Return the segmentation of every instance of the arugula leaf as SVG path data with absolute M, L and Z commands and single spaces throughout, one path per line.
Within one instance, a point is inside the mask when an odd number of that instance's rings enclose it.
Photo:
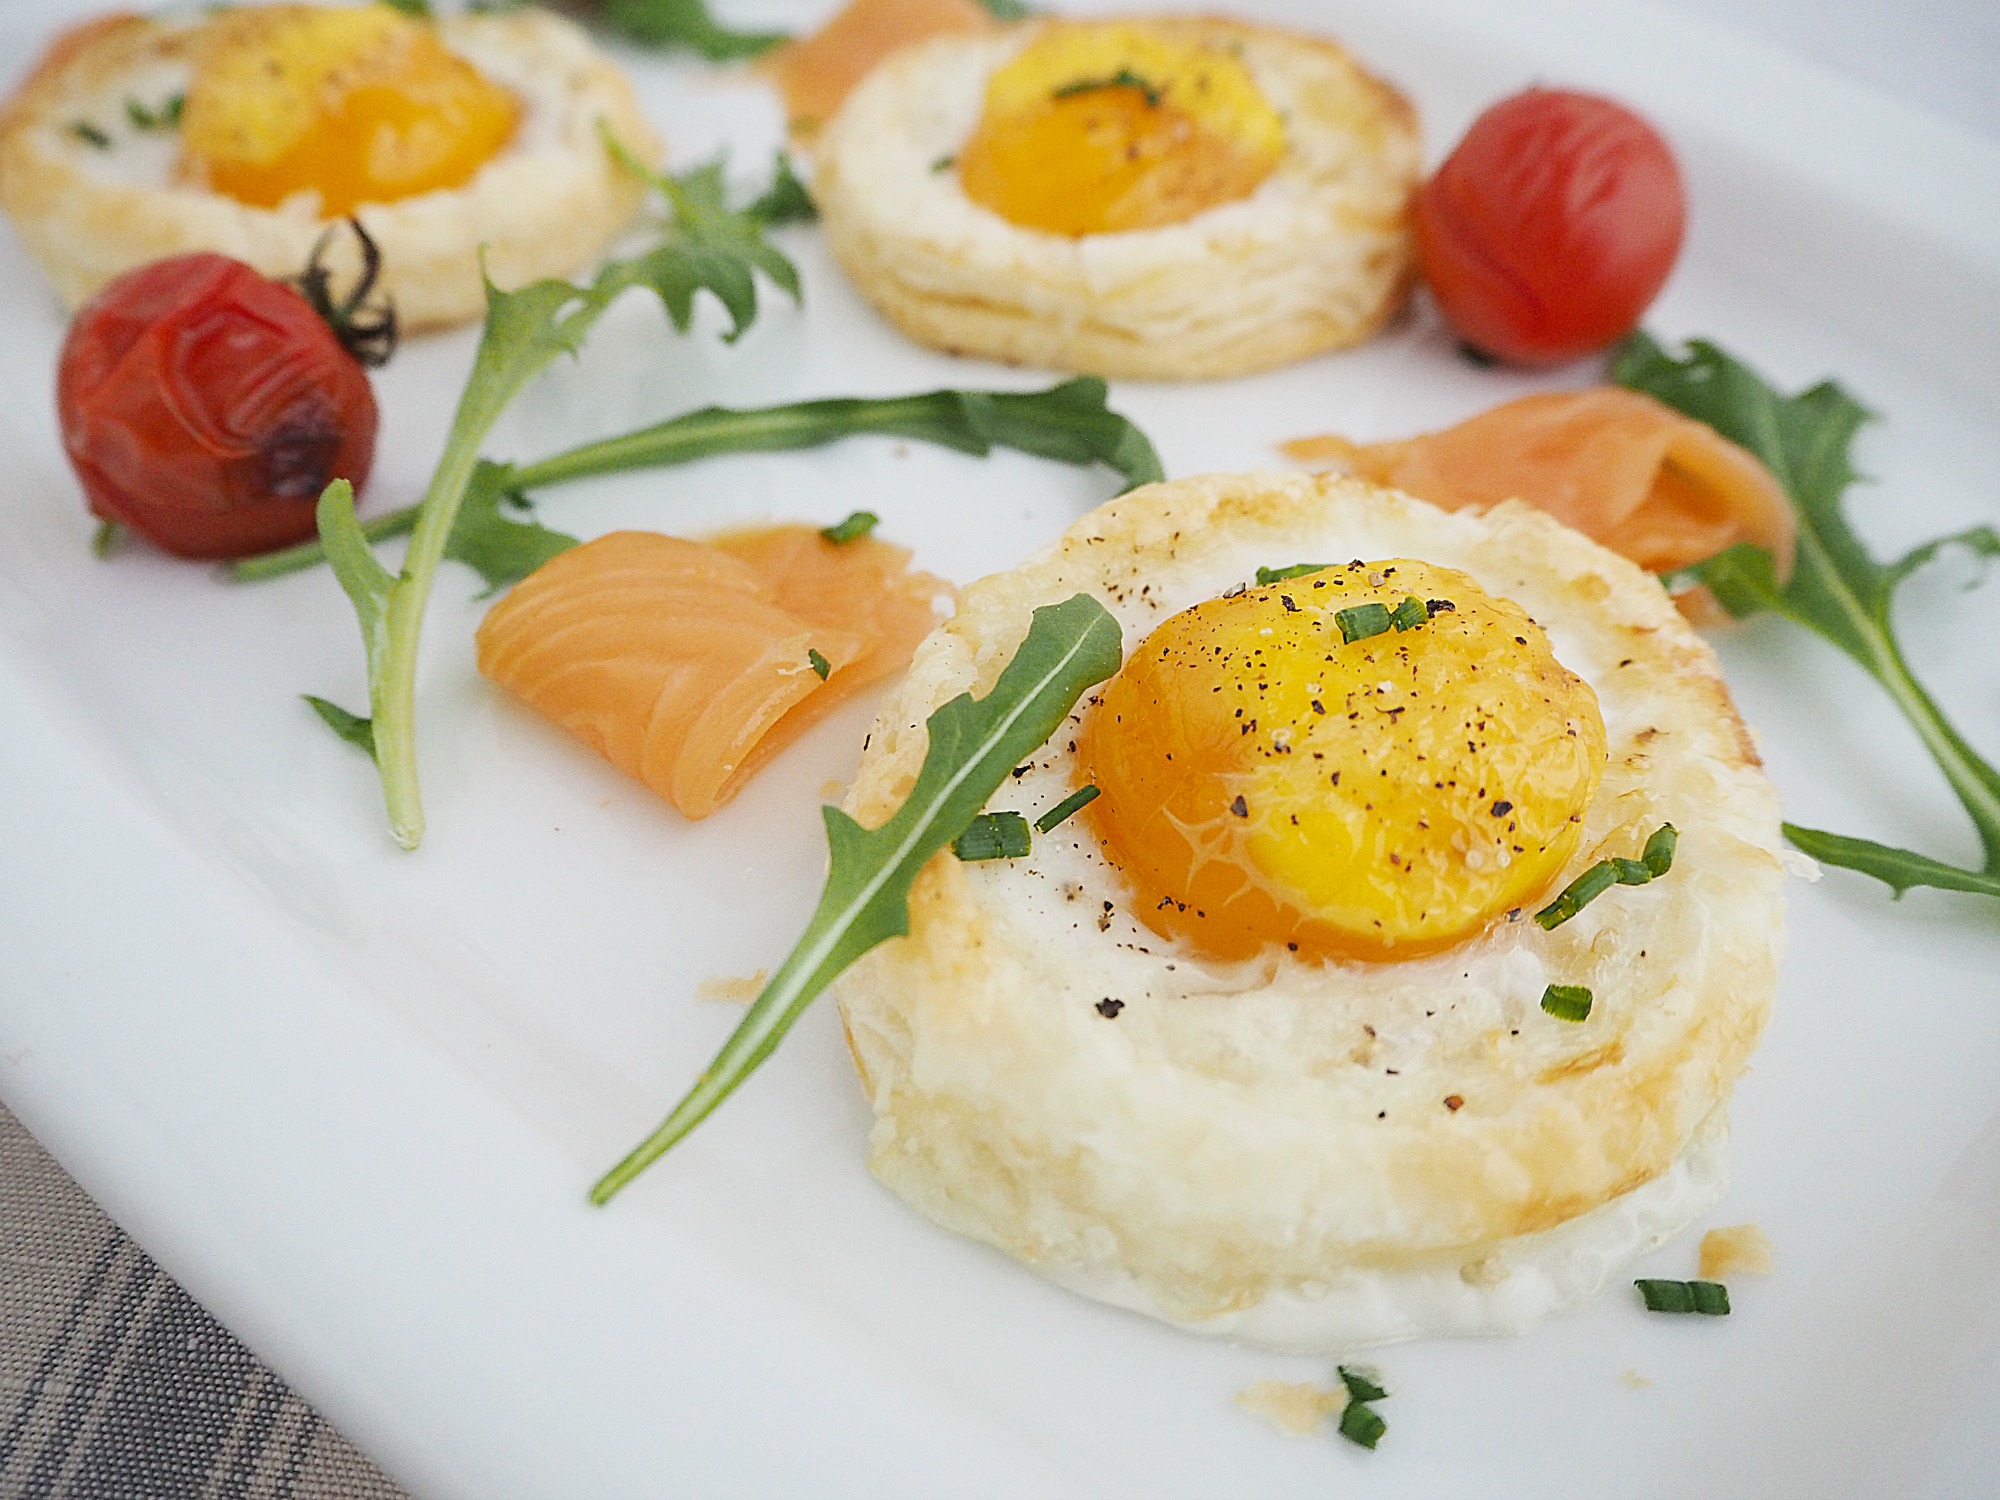
M 1711 426 L 1761 458 L 1793 501 L 1799 532 L 1792 574 L 1783 584 L 1769 552 L 1744 542 L 1672 576 L 1704 583 L 1732 616 L 1771 611 L 1811 630 L 1849 656 L 1884 688 L 1909 721 L 1976 827 L 1985 856 L 1982 869 L 1967 870 L 1872 841 L 1785 824 L 1786 837 L 1814 858 L 1881 879 L 1899 896 L 1916 885 L 2000 895 L 2000 774 L 1965 741 L 1911 672 L 1894 632 L 1893 607 L 1898 587 L 1947 547 L 1963 547 L 1982 559 L 2000 555 L 2000 533 L 1985 525 L 1929 542 L 1888 564 L 1875 560 L 1844 518 L 1842 497 L 1857 477 L 1850 460 L 1851 441 L 1871 413 L 1833 382 L 1823 382 L 1793 397 L 1783 396 L 1746 365 L 1712 343 L 1695 339 L 1678 358 L 1641 331 L 1628 338 L 1614 361 L 1613 378 Z
M 1101 463 L 1117 472 L 1130 488 L 1164 477 L 1157 456 L 1143 431 L 1107 406 L 1107 386 L 1097 377 L 1079 377 L 1031 394 L 948 389 L 894 398 L 829 398 L 749 410 L 707 407 L 638 431 L 584 446 L 513 471 L 512 482 L 522 489 L 584 477 L 684 462 L 725 453 L 811 448 L 859 434 L 887 435 L 921 441 L 982 457 L 1000 446 L 1076 465 Z
M 443 554 L 474 568 L 486 580 L 489 595 L 529 575 L 552 558 L 578 544 L 578 538 L 546 527 L 533 518 L 532 504 L 511 482 L 508 466 L 481 460 L 475 469 Z M 521 512 L 521 520 L 502 513 L 509 507 Z
M 635 42 L 663 48 L 692 50 L 709 61 L 720 62 L 754 57 L 788 39 L 788 33 L 777 31 L 739 31 L 718 24 L 704 0 L 607 0 L 602 13 L 607 25 Z
M 423 820 L 414 735 L 415 676 L 422 621 L 438 565 L 451 551 L 455 528 L 478 469 L 478 449 L 503 411 L 535 375 L 559 355 L 576 353 L 591 328 L 622 291 L 641 285 L 656 293 L 679 331 L 688 329 L 695 293 L 707 289 L 723 303 L 733 321 L 730 337 L 740 334 L 757 310 L 753 270 L 761 270 L 796 296 L 798 279 L 788 260 L 761 240 L 761 225 L 725 209 L 719 165 L 678 178 L 658 178 L 674 214 L 662 243 L 630 260 L 608 262 L 587 287 L 549 278 L 506 293 L 488 283 L 484 331 L 442 455 L 412 524 L 412 539 L 400 573 L 392 577 L 368 550 L 368 535 L 355 519 L 351 487 L 338 479 L 324 491 L 318 509 L 319 531 L 328 561 L 356 609 L 366 650 L 373 737 L 392 834 L 406 849 L 421 841 Z M 493 541 L 495 517 L 484 517 L 466 551 L 484 557 L 481 543 Z
M 341 739 L 365 752 L 372 761 L 375 757 L 373 730 L 371 721 L 323 698 L 305 693 L 304 700 Z
M 1037 608 L 1026 637 L 984 699 L 963 694 L 939 707 L 927 720 L 928 749 L 914 785 L 903 805 L 881 826 L 869 831 L 836 807 L 823 808 L 831 860 L 824 891 L 803 935 L 696 1084 L 657 1128 L 591 1189 L 590 1200 L 601 1205 L 711 1114 L 771 1053 L 805 1008 L 838 974 L 878 944 L 909 932 L 908 893 L 921 868 L 965 829 L 1015 766 L 1045 743 L 1087 689 L 1112 675 L 1121 660 L 1120 628 L 1097 599 L 1081 593 L 1059 604 Z
M 797 176 L 788 153 L 781 150 L 776 155 L 773 184 L 743 211 L 767 227 L 775 227 L 797 222 L 812 222 L 818 219 L 818 210 L 803 181 Z
M 709 407 L 634 432 L 588 444 L 540 461 L 518 466 L 483 462 L 475 471 L 457 525 L 482 532 L 475 542 L 453 537 L 446 554 L 473 563 L 493 588 L 518 580 L 571 541 L 532 522 L 498 516 L 500 502 L 531 489 L 616 472 L 686 463 L 723 454 L 812 448 L 857 435 L 886 435 L 922 441 L 982 457 L 1000 445 L 1075 464 L 1102 463 L 1122 476 L 1128 489 L 1163 477 L 1158 459 L 1144 432 L 1107 406 L 1104 381 L 1084 376 L 1032 393 L 944 390 L 893 398 L 832 398 L 747 410 Z M 322 542 L 313 541 L 235 562 L 229 571 L 239 582 L 266 579 L 316 565 L 327 556 Z M 371 543 L 412 531 L 421 506 L 376 516 L 361 528 Z

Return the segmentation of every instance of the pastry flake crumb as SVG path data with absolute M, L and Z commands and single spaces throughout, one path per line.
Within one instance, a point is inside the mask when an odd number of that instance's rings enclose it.
M 1256 1381 L 1234 1397 L 1238 1406 L 1269 1421 L 1283 1431 L 1294 1436 L 1309 1436 L 1319 1429 L 1326 1420 L 1342 1411 L 1349 1400 L 1344 1386 L 1329 1388 L 1310 1383 L 1295 1383 L 1273 1380 Z
M 1460 1279 L 1470 1286 L 1490 1289 L 1498 1286 L 1508 1279 L 1510 1271 L 1503 1258 L 1496 1254 L 1490 1254 L 1461 1264 Z
M 1769 1238 L 1758 1224 L 1746 1224 L 1711 1229 L 1703 1236 L 1699 1251 L 1699 1276 L 1706 1280 L 1722 1280 L 1732 1275 L 1746 1273 L 1769 1275 L 1772 1270 L 1772 1253 Z
M 698 999 L 748 1005 L 763 990 L 769 974 L 769 969 L 760 969 L 749 977 L 717 976 L 702 980 L 696 987 L 695 994 Z

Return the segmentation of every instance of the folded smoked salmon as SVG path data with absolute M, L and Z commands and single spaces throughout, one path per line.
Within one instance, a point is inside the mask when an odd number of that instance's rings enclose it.
M 910 571 L 908 551 L 866 536 L 836 545 L 807 525 L 728 533 L 707 544 L 648 532 L 618 531 L 562 553 L 520 583 L 483 621 L 476 636 L 478 670 L 697 820 L 727 803 L 758 768 L 852 693 L 900 669 L 935 622 L 935 600 L 950 587 L 932 576 Z
M 1405 440 L 1358 444 L 1336 436 L 1310 437 L 1281 445 L 1286 455 L 1314 467 L 1347 473 L 1397 488 L 1446 509 L 1488 506 L 1510 498 L 1525 500 L 1648 569 L 1660 573 L 1703 560 L 1741 540 L 1770 549 L 1782 575 L 1788 574 L 1795 531 L 1790 505 L 1779 483 L 1753 454 L 1648 396 L 1616 386 L 1534 395 L 1494 407 L 1451 428 Z
M 776 83 L 783 100 L 790 129 L 796 136 L 809 136 L 834 115 L 846 97 L 877 63 L 895 50 L 935 36 L 979 34 L 994 29 L 995 19 L 978 0 L 853 0 L 812 36 L 784 43 L 758 65 Z

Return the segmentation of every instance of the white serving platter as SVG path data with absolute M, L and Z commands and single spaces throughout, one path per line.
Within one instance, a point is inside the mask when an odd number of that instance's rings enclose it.
M 720 816 L 693 826 L 490 691 L 471 670 L 475 580 L 448 572 L 430 614 L 419 699 L 430 835 L 415 856 L 389 844 L 369 768 L 298 703 L 300 691 L 360 701 L 360 645 L 343 597 L 323 573 L 248 589 L 132 548 L 103 563 L 55 439 L 50 382 L 62 317 L 12 238 L 0 243 L 0 423 L 10 475 L 0 523 L 0 1096 L 162 1264 L 394 1475 L 423 1497 L 824 1496 L 1946 1496 L 1990 1491 L 2000 1457 L 2000 913 L 1975 900 L 1918 893 L 1896 905 L 1859 876 L 1793 884 L 1792 944 L 1775 1022 L 1737 1096 L 1734 1188 L 1708 1223 L 1761 1222 L 1776 1245 L 1778 1275 L 1740 1285 L 1729 1321 L 1648 1318 L 1621 1294 L 1521 1339 L 1407 1345 L 1374 1356 L 1395 1393 L 1381 1451 L 1283 1437 L 1230 1402 L 1252 1379 L 1327 1379 L 1326 1364 L 1195 1339 L 1074 1298 L 905 1211 L 864 1170 L 866 1115 L 829 1005 L 815 1009 L 751 1086 L 606 1212 L 584 1206 L 586 1185 L 656 1120 L 736 1021 L 732 1006 L 694 998 L 702 978 L 748 974 L 781 958 L 815 898 L 822 859 L 816 803 L 854 764 L 865 705 L 823 724 Z M 2000 513 L 2000 151 L 1721 31 L 1630 3 L 1248 0 L 1231 8 L 1335 33 L 1417 100 L 1434 159 L 1485 104 L 1536 80 L 1595 86 L 1640 106 L 1674 139 L 1692 188 L 1693 237 L 1650 326 L 1666 336 L 1711 335 L 1791 387 L 1833 374 L 1886 418 L 1863 437 L 1856 523 L 1884 553 Z M 724 348 L 711 321 L 681 339 L 637 296 L 509 417 L 487 451 L 528 458 L 694 407 L 967 385 L 1039 386 L 1042 376 L 945 358 L 905 344 L 858 302 L 807 227 L 782 234 L 806 281 L 803 313 L 772 296 L 751 335 Z M 1112 491 L 1109 478 L 1009 454 L 981 461 L 871 439 L 807 455 L 739 458 L 548 493 L 543 515 L 582 535 L 628 524 L 683 530 L 874 509 L 928 569 L 963 581 L 1016 561 Z M 1765 623 L 1719 643 L 1794 819 L 1971 860 L 1971 832 L 1885 699 L 1818 642 Z M 1275 464 L 1274 442 L 1314 431 L 1399 436 L 1588 369 L 1532 379 L 1470 369 L 1423 309 L 1366 349 L 1231 383 L 1114 388 L 1176 475 Z M 2000 749 L 2000 592 L 1959 593 L 1947 562 L 1901 613 L 1911 656 L 1976 744 Z M 422 490 L 474 343 L 464 334 L 413 343 L 379 379 L 385 421 L 372 504 L 404 503 Z M 747 175 L 780 138 L 776 105 L 744 79 L 634 57 L 647 102 L 685 165 L 726 144 Z M 0 11 L 0 42 L 20 69 L 59 19 L 57 6 Z M 1691 1275 L 1693 1233 L 1651 1256 L 1641 1274 Z M 830 6 L 745 3 L 741 17 L 809 22 Z

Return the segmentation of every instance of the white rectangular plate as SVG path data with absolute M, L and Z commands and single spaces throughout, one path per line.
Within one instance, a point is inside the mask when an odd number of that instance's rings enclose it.
M 815 1010 L 749 1088 L 607 1212 L 586 1208 L 583 1190 L 676 1096 L 738 1017 L 694 989 L 782 957 L 817 893 L 821 788 L 851 770 L 866 706 L 821 726 L 721 815 L 692 826 L 488 689 L 471 670 L 472 582 L 448 572 L 430 616 L 420 693 L 430 837 L 413 857 L 389 845 L 369 767 L 310 717 L 298 693 L 361 701 L 360 644 L 344 599 L 324 573 L 246 589 L 132 547 L 99 563 L 46 395 L 63 322 L 45 285 L 12 242 L 0 245 L 1 419 L 11 475 L 0 533 L 0 1095 L 162 1263 L 402 1481 L 432 1496 L 845 1495 L 1954 1495 L 2000 1474 L 1999 936 L 1990 904 L 1920 893 L 1896 905 L 1858 876 L 1794 885 L 1793 942 L 1775 1022 L 1737 1098 L 1735 1188 L 1710 1222 L 1760 1221 L 1776 1244 L 1778 1275 L 1741 1286 L 1729 1321 L 1648 1318 L 1620 1294 L 1526 1338 L 1385 1350 L 1390 1432 L 1380 1452 L 1283 1438 L 1230 1403 L 1252 1379 L 1327 1379 L 1324 1365 L 1197 1340 L 1073 1298 L 908 1213 L 865 1173 L 866 1115 L 829 1006 Z M 1484 104 L 1537 80 L 1594 86 L 1638 104 L 1674 138 L 1692 187 L 1693 238 L 1651 327 L 1715 337 L 1789 387 L 1834 374 L 1885 418 L 1863 437 L 1856 522 L 1885 553 L 2000 510 L 2000 154 L 1946 128 L 1686 20 L 1580 0 L 1512 6 L 1245 1 L 1236 8 L 1334 32 L 1417 100 L 1434 159 Z M 1014 563 L 1111 491 L 1108 479 L 1010 454 L 983 461 L 872 440 L 808 455 L 732 459 L 548 494 L 551 523 L 588 535 L 623 523 L 682 530 L 873 509 L 927 569 L 961 580 Z M 489 451 L 525 458 L 701 405 L 1041 380 L 913 348 L 861 305 L 808 227 L 782 234 L 806 277 L 805 313 L 772 296 L 752 335 L 725 349 L 712 320 L 682 339 L 637 297 L 511 416 Z M 1799 631 L 1759 624 L 1722 640 L 1726 667 L 1795 819 L 1971 860 L 1971 837 L 1930 765 L 1873 686 Z M 1471 369 L 1425 309 L 1366 348 L 1249 380 L 1115 389 L 1175 474 L 1274 465 L 1276 441 L 1314 431 L 1400 436 L 1551 381 Z M 1912 655 L 1976 743 L 2000 747 L 1999 603 L 1930 578 L 1902 614 Z M 779 139 L 776 105 L 744 78 L 636 57 L 631 65 L 683 165 L 726 143 L 746 174 Z M 413 343 L 379 379 L 385 422 L 373 506 L 420 493 L 474 343 L 463 334 Z M 0 17 L 10 58 L 31 56 L 49 16 Z M 1653 1255 L 1643 1274 L 1691 1275 L 1693 1235 Z

